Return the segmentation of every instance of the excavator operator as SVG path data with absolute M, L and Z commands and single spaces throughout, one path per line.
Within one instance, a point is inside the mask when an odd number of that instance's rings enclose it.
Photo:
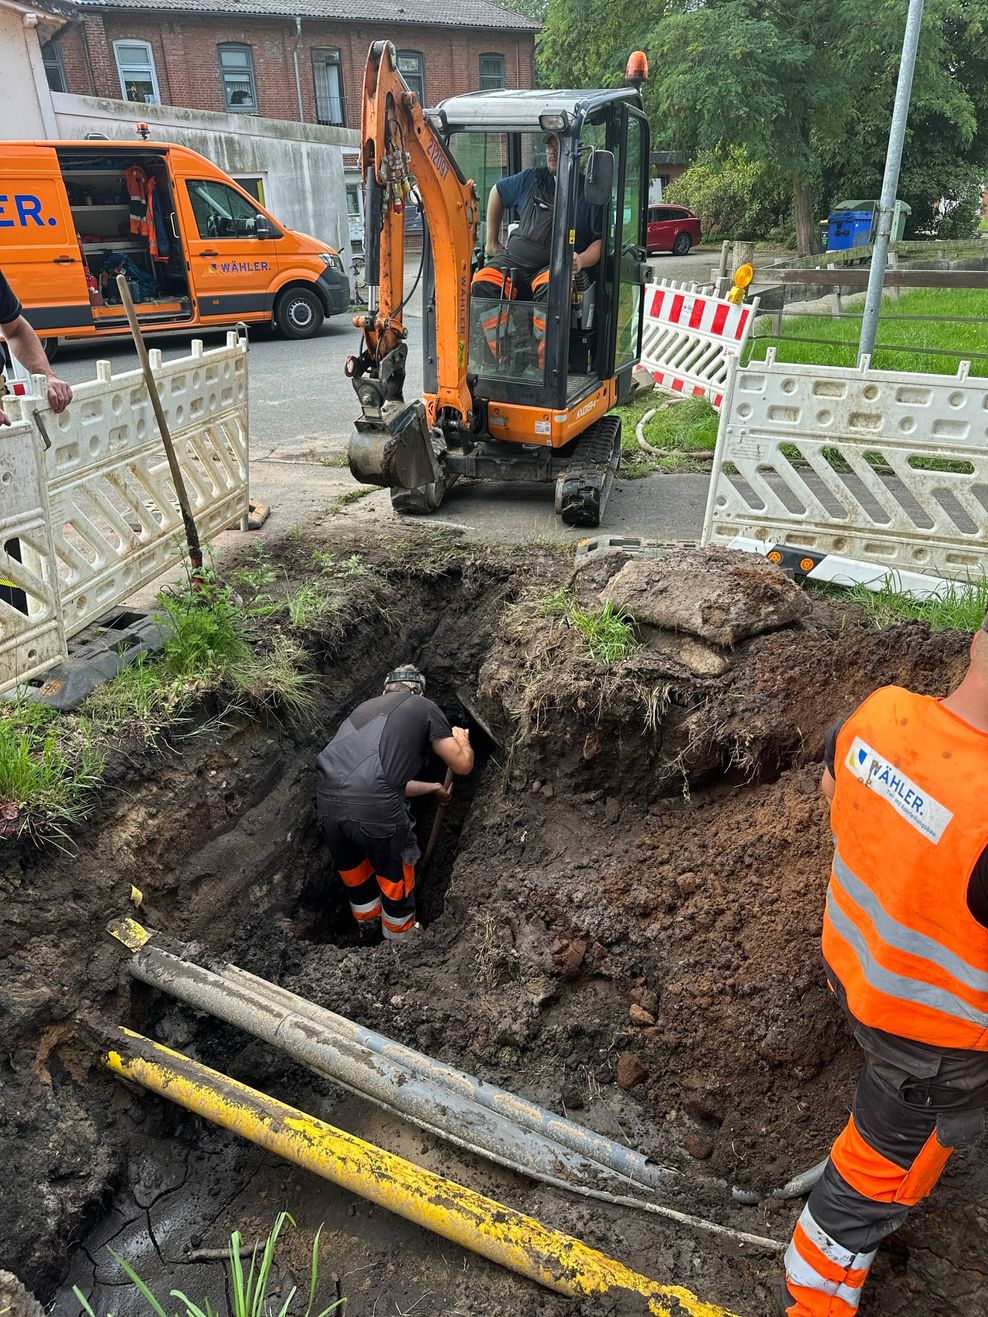
M 504 309 L 500 303 L 522 299 L 538 304 L 532 321 L 540 366 L 544 361 L 545 321 L 543 306 L 548 295 L 549 269 L 560 139 L 554 134 L 545 135 L 546 166 L 527 169 L 498 181 L 491 189 L 487 203 L 485 253 L 489 261 L 472 278 L 472 297 L 499 302 L 480 312 L 484 338 L 495 362 L 500 360 L 500 338 L 504 328 Z M 602 246 L 603 218 L 601 207 L 590 207 L 582 198 L 577 202 L 573 272 L 592 271 L 600 261 Z M 498 239 L 505 209 L 516 208 L 520 218 L 505 247 Z

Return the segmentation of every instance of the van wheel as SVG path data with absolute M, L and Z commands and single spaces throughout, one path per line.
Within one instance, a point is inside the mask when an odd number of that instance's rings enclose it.
M 55 358 L 59 348 L 59 340 L 56 335 L 51 337 L 44 337 L 40 339 L 42 348 L 50 364 Z
M 681 233 L 675 238 L 672 250 L 675 255 L 680 256 L 684 256 L 691 250 L 692 244 L 692 240 L 689 234 L 685 233 Z
M 317 294 L 303 287 L 297 287 L 286 290 L 280 294 L 275 303 L 275 317 L 281 333 L 289 339 L 304 339 L 314 336 L 321 328 L 325 318 L 323 306 Z

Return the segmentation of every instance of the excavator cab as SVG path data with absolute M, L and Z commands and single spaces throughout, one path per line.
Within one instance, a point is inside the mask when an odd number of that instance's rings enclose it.
M 639 359 L 645 284 L 650 277 L 645 248 L 650 134 L 637 84 L 614 89 L 497 91 L 455 96 L 424 113 L 398 93 L 413 120 L 403 141 L 416 129 L 416 111 L 434 139 L 408 162 L 425 211 L 423 264 L 424 386 L 420 413 L 362 417 L 351 450 L 351 468 L 358 479 L 390 485 L 395 508 L 409 512 L 433 511 L 455 479 L 463 478 L 555 484 L 557 511 L 568 525 L 598 526 L 620 455 L 620 420 L 608 413 L 633 392 L 632 372 Z M 490 279 L 486 275 L 487 203 L 493 187 L 504 180 L 509 202 L 518 190 L 509 182 L 534 168 L 545 181 L 547 144 L 556 162 L 547 266 L 537 274 L 512 268 L 511 241 Z M 600 257 L 594 266 L 575 272 L 574 252 L 600 237 Z M 462 225 L 469 224 L 469 269 L 451 264 L 450 241 L 463 241 Z M 500 238 L 505 243 L 520 215 L 506 203 Z M 354 381 L 361 397 L 360 379 L 375 372 L 367 353 Z M 424 187 L 423 170 L 438 173 L 440 186 Z M 455 313 L 450 305 L 450 279 L 458 283 Z M 457 407 L 447 406 L 455 386 L 459 391 Z M 389 272 L 379 267 L 382 290 Z

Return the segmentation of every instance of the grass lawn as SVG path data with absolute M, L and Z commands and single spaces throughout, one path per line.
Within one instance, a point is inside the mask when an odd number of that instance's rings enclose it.
M 918 290 L 903 294 L 898 302 L 883 298 L 873 365 L 878 369 L 954 374 L 967 353 L 988 353 L 988 291 L 962 289 L 958 290 Z M 773 319 L 769 316 L 757 318 L 745 359 L 762 360 L 769 346 L 775 346 L 780 361 L 854 367 L 856 360 L 863 302 L 852 306 L 853 318 L 834 319 L 829 315 L 785 316 L 782 322 L 783 334 L 778 338 L 773 335 Z M 971 375 L 988 376 L 988 360 L 972 360 Z M 929 316 L 928 320 L 895 320 L 895 316 Z M 944 319 L 953 316 L 974 317 L 969 323 Z M 813 343 L 791 341 L 799 337 L 827 340 Z M 919 349 L 934 349 L 947 355 L 930 354 Z
M 988 353 L 988 293 L 977 288 L 918 288 L 913 292 L 904 292 L 898 302 L 882 298 L 876 351 L 871 364 L 881 370 L 910 370 L 952 375 L 969 352 Z M 772 334 L 772 316 L 758 316 L 748 349 L 747 361 L 763 361 L 768 348 L 775 348 L 780 361 L 813 362 L 823 366 L 854 366 L 858 356 L 858 346 L 864 303 L 852 306 L 852 319 L 835 320 L 831 315 L 783 316 L 781 338 Z M 971 375 L 988 375 L 988 361 L 971 361 Z M 895 316 L 931 316 L 931 320 L 896 320 Z M 948 316 L 973 316 L 967 324 L 944 318 Z M 824 342 L 793 342 L 794 338 L 823 338 Z M 921 348 L 934 348 L 948 356 L 921 352 Z
M 715 447 L 719 415 L 706 400 L 693 398 L 678 400 L 658 391 L 644 393 L 627 406 L 616 408 L 614 413 L 621 418 L 623 455 L 620 475 L 633 480 L 655 472 L 667 473 L 674 472 L 709 471 L 709 463 L 704 460 L 704 455 L 712 452 Z M 654 447 L 669 451 L 661 456 L 652 456 L 638 446 L 635 427 L 649 409 L 658 409 L 644 429 L 645 440 Z

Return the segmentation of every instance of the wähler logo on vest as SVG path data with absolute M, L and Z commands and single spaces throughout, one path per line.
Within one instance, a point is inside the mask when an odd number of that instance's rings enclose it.
M 952 812 L 932 797 L 860 738 L 855 737 L 845 764 L 857 780 L 884 798 L 908 822 L 934 844 L 938 843 L 953 816 Z

